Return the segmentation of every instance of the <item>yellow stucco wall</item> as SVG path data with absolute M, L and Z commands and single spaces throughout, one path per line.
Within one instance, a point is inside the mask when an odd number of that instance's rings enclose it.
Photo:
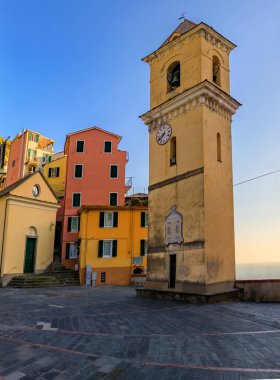
M 217 56 L 220 62 L 221 74 L 221 89 L 228 93 L 230 89 L 229 78 L 229 51 L 225 49 L 223 50 L 212 44 L 211 40 L 206 39 L 200 32 L 203 28 L 203 26 L 183 35 L 172 42 L 156 51 L 156 55 L 160 58 L 150 61 L 150 105 L 152 109 L 186 90 L 205 80 L 212 82 L 212 62 L 213 56 Z M 169 66 L 175 61 L 179 61 L 181 68 L 181 85 L 176 89 L 168 92 L 167 81 L 167 71 Z
M 141 227 L 141 212 L 147 212 L 147 207 L 93 207 L 95 209 L 83 210 L 81 214 L 80 233 L 81 244 L 80 245 L 80 270 L 83 278 L 86 265 L 90 263 L 93 271 L 99 268 L 108 269 L 117 268 L 122 269 L 126 268 L 125 275 L 129 284 L 130 280 L 130 275 L 135 267 L 141 267 L 145 273 L 146 265 L 146 256 L 141 256 L 143 259 L 142 265 L 133 265 L 133 257 L 140 257 L 140 240 L 147 239 L 147 227 Z M 98 240 L 117 240 L 118 244 L 117 257 L 105 258 L 98 258 Z M 113 211 L 118 212 L 118 227 L 106 228 L 107 227 L 99 228 L 100 211 Z M 117 279 L 111 283 L 118 284 Z
M 51 210 L 40 205 L 36 204 L 24 204 L 13 201 L 8 201 L 5 241 L 3 255 L 2 274 L 18 274 L 23 273 L 26 243 L 27 236 L 30 236 L 30 227 L 35 227 L 37 232 L 36 256 L 35 263 L 35 272 L 43 270 L 52 262 L 53 258 L 54 236 L 56 216 L 56 209 Z
M 66 170 L 67 156 L 64 156 L 60 158 L 55 160 L 48 163 L 44 166 L 44 173 L 45 177 L 57 196 L 57 197 L 61 197 L 64 196 L 65 186 Z M 49 168 L 59 168 L 59 177 L 49 177 Z
M 39 272 L 45 269 L 51 263 L 53 256 L 54 239 L 57 205 L 57 200 L 39 172 L 25 179 L 15 188 L 5 195 L 0 198 L 0 255 L 2 256 L 1 277 L 9 276 L 23 273 L 27 237 L 31 237 L 36 238 L 36 247 L 34 271 Z M 37 200 L 32 194 L 32 188 L 34 184 L 38 184 L 41 190 Z M 6 220 L 5 229 L 3 229 L 5 216 L 5 206 L 7 202 Z M 4 245 L 2 238 L 4 230 Z
M 176 290 L 181 291 L 200 292 L 226 290 L 232 288 L 235 276 L 232 174 L 231 127 L 231 119 L 228 112 L 219 108 L 222 102 L 232 105 L 232 101 L 228 96 L 230 88 L 229 83 L 229 54 L 234 45 L 203 24 L 159 49 L 144 59 L 150 64 L 151 111 L 142 116 L 149 127 L 149 187 L 149 244 L 146 288 L 168 289 L 170 254 L 176 254 Z M 165 247 L 165 220 L 173 205 L 177 206 L 177 211 L 182 214 L 183 220 L 182 231 L 184 240 L 182 244 L 171 244 Z M 172 128 L 172 138 L 176 136 L 176 165 L 170 165 L 171 140 L 162 146 L 156 142 L 156 133 L 163 123 L 168 123 Z M 173 62 L 180 62 L 180 86 L 170 91 L 167 79 L 168 69 Z M 218 57 L 220 64 L 220 86 L 213 82 L 213 56 Z M 222 161 L 217 160 L 217 133 L 221 136 Z

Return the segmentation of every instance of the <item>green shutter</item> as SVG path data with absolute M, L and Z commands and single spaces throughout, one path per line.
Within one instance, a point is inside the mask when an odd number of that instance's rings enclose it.
M 116 257 L 117 255 L 117 240 L 113 240 L 113 246 L 112 253 L 112 257 Z
M 70 232 L 71 232 L 72 217 L 68 217 L 68 222 L 67 231 Z
M 100 212 L 99 225 L 99 227 L 104 227 L 104 212 Z
M 141 256 L 145 256 L 145 240 L 143 239 L 141 240 L 140 241 L 140 254 Z
M 83 172 L 83 166 L 81 165 L 76 165 L 75 168 L 75 178 L 82 178 Z
M 71 243 L 66 243 L 66 254 L 65 258 L 68 259 L 69 259 L 70 244 Z
M 103 240 L 99 240 L 98 245 L 98 257 L 103 257 Z
M 111 141 L 105 141 L 105 147 L 104 151 L 107 153 L 111 153 L 112 151 L 112 145 Z
M 30 131 L 28 135 L 28 140 L 31 141 L 32 139 L 32 133 Z
M 145 227 L 145 212 L 141 212 L 141 227 Z
M 113 206 L 117 206 L 117 193 L 110 193 L 110 205 Z
M 110 177 L 113 178 L 117 178 L 118 176 L 118 166 L 116 165 L 111 165 L 110 173 Z
M 30 160 L 31 153 L 31 149 L 28 149 L 28 157 Z
M 35 150 L 33 151 L 34 157 L 35 160 L 37 156 L 37 150 Z
M 113 227 L 118 227 L 118 212 L 114 212 L 113 215 Z
M 74 193 L 73 196 L 73 207 L 80 207 L 80 194 L 78 193 Z

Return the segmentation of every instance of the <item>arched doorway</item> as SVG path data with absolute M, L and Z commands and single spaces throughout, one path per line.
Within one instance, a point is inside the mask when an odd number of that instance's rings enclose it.
M 26 247 L 25 251 L 24 268 L 24 273 L 33 273 L 35 268 L 36 252 L 37 235 L 37 231 L 35 227 L 31 226 L 30 228 L 29 226 L 28 232 L 26 238 Z

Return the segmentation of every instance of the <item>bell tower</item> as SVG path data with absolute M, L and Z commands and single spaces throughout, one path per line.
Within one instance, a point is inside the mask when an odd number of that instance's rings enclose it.
M 159 48 L 143 59 L 150 65 L 150 111 L 140 116 L 149 129 L 149 227 L 147 280 L 144 288 L 156 291 L 169 291 L 196 294 L 224 293 L 233 290 L 235 277 L 234 223 L 233 206 L 231 119 L 240 104 L 230 96 L 229 75 L 229 54 L 235 45 L 212 28 L 204 23 L 197 24 L 185 19 Z

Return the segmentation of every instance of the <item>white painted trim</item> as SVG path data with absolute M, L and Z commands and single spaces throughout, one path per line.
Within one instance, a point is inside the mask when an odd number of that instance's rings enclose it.
M 207 107 L 211 110 L 220 114 L 227 119 L 230 120 L 232 116 L 239 107 L 240 103 L 230 96 L 221 90 L 215 85 L 207 81 L 204 81 L 192 88 L 183 92 L 151 110 L 141 116 L 142 120 L 153 130 L 157 129 L 161 124 L 167 122 L 180 115 L 189 111 L 198 105 Z

